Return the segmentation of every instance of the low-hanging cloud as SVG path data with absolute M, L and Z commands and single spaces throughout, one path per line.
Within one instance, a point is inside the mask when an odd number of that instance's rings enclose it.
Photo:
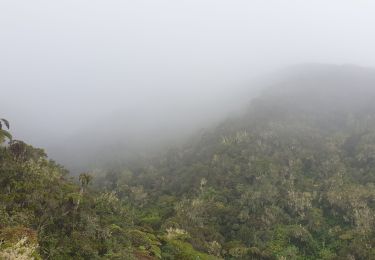
M 189 132 L 226 115 L 248 101 L 254 88 L 250 83 L 254 76 L 292 64 L 309 62 L 358 64 L 364 66 L 375 66 L 372 51 L 375 41 L 372 26 L 375 22 L 375 3 L 371 1 L 243 1 L 194 1 L 82 1 L 16 1 L 0 2 L 0 62 L 1 116 L 11 120 L 14 137 L 51 149 L 52 154 L 59 156 L 53 147 L 61 147 L 61 143 L 77 142 L 84 137 L 99 133 L 115 143 L 125 132 L 141 138 L 151 135 L 153 140 L 161 135 L 185 130 Z M 63 147 L 74 155 L 74 148 Z

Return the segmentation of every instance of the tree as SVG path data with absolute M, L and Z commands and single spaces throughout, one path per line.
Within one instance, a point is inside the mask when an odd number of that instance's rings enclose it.
M 87 188 L 90 183 L 91 182 L 93 178 L 90 174 L 86 173 L 81 173 L 79 176 L 79 180 L 81 184 L 82 192 L 83 192 L 85 188 Z
M 7 137 L 10 140 L 12 140 L 12 136 L 9 132 L 9 131 L 3 129 L 3 124 L 8 129 L 10 128 L 10 124 L 9 124 L 8 120 L 1 118 L 0 121 L 0 143 L 3 143 Z

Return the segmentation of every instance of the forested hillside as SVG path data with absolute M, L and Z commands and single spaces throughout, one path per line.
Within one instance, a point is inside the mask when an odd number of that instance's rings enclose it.
M 21 141 L 14 141 L 6 130 L 8 124 L 2 124 L 1 138 L 5 141 L 0 151 L 0 258 L 11 259 L 11 255 L 24 255 L 24 259 L 173 259 L 375 259 L 375 102 L 375 73 L 371 70 L 353 67 L 307 66 L 292 71 L 285 77 L 266 89 L 257 99 L 252 100 L 244 114 L 227 120 L 216 127 L 197 135 L 182 146 L 163 152 L 151 159 L 113 166 L 96 173 L 82 173 L 78 180 L 72 180 L 63 168 L 47 158 L 43 150 L 34 148 Z

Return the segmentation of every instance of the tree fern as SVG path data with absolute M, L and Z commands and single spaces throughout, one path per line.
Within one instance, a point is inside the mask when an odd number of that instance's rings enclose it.
M 9 124 L 9 121 L 5 119 L 0 119 L 0 143 L 4 142 L 6 137 L 7 138 L 10 140 L 12 140 L 12 136 L 9 132 L 9 131 L 3 129 L 3 125 L 5 125 L 5 126 L 8 130 L 10 126 Z

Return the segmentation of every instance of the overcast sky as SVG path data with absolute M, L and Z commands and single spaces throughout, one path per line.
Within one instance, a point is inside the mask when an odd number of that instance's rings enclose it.
M 349 63 L 364 66 L 375 66 L 375 1 L 351 0 L 258 0 L 196 0 L 102 1 L 88 0 L 38 1 L 0 0 L 0 116 L 9 119 L 15 136 L 42 147 L 48 138 L 62 138 L 91 124 L 95 120 L 103 121 L 111 115 L 120 114 L 125 110 L 131 117 L 126 120 L 136 120 L 138 114 L 146 115 L 151 112 L 162 113 L 167 122 L 169 114 L 186 116 L 189 110 L 192 117 L 223 106 L 227 97 L 232 95 L 253 77 L 292 64 L 313 62 L 343 64 Z

